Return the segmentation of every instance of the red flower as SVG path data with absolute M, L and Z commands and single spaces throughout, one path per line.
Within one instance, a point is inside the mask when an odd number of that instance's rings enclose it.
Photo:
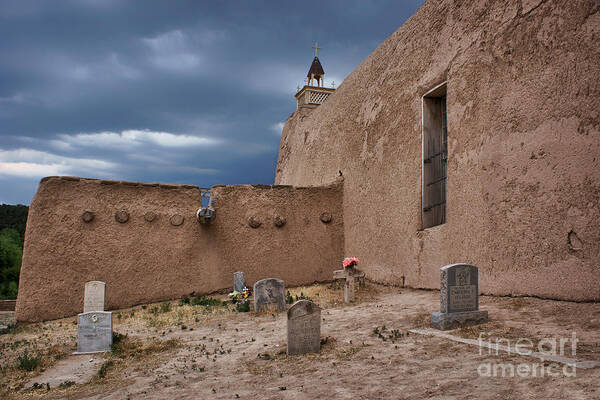
M 343 262 L 343 264 L 344 268 L 348 268 L 358 264 L 359 263 L 359 259 L 355 257 L 351 257 L 349 258 L 345 258 Z

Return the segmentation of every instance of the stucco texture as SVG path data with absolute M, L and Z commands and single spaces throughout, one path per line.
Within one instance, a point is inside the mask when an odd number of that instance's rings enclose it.
M 313 110 L 299 110 L 290 117 L 283 130 L 275 184 L 316 185 L 331 183 L 342 170 L 344 181 L 344 221 L 345 255 L 359 257 L 367 277 L 380 282 L 423 288 L 439 288 L 440 267 L 461 261 L 480 267 L 480 291 L 498 295 L 527 295 L 570 300 L 600 300 L 600 99 L 600 2 L 593 0 L 571 1 L 438 1 L 430 0 L 353 71 L 323 105 Z M 446 80 L 447 84 L 448 138 L 447 223 L 429 229 L 421 230 L 421 95 Z
M 105 306 L 107 310 L 162 300 L 178 298 L 192 293 L 203 294 L 223 290 L 232 290 L 234 271 L 244 271 L 248 288 L 257 280 L 269 277 L 283 279 L 287 285 L 298 285 L 331 279 L 333 270 L 339 268 L 343 254 L 342 183 L 330 187 L 302 188 L 257 185 L 218 186 L 211 189 L 217 214 L 213 225 L 201 225 L 194 217 L 201 204 L 201 190 L 197 186 L 146 184 L 61 177 L 50 177 L 42 181 L 30 206 L 16 311 L 17 321 L 34 321 L 58 318 L 83 312 L 84 282 L 95 280 L 106 282 Z M 116 221 L 115 212 L 126 210 L 130 217 L 124 224 Z M 171 217 L 176 214 L 184 216 L 183 225 L 171 225 Z M 319 216 L 325 212 L 332 214 L 332 221 L 324 224 Z M 82 217 L 86 210 L 95 214 L 91 222 L 85 222 Z M 262 223 L 258 228 L 251 228 L 248 222 L 251 217 Z M 143 217 L 149 211 L 156 213 L 156 218 L 150 222 Z M 273 221 L 277 215 L 286 221 L 278 228 Z

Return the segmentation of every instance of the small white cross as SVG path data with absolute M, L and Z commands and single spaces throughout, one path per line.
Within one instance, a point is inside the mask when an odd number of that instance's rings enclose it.
M 355 298 L 355 279 L 358 279 L 360 286 L 364 286 L 364 278 L 365 274 L 361 271 L 356 268 L 345 268 L 342 270 L 338 270 L 334 271 L 334 279 L 345 279 L 344 292 L 344 302 L 347 303 L 354 302 Z

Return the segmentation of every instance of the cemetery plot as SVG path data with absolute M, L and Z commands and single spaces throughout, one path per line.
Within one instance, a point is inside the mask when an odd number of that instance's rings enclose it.
M 357 291 L 355 303 L 343 303 L 342 288 L 332 284 L 286 289 L 294 297 L 302 293 L 321 309 L 320 349 L 315 352 L 288 356 L 288 313 L 240 313 L 231 305 L 222 305 L 227 296 L 199 301 L 176 301 L 140 306 L 125 310 L 113 311 L 113 330 L 122 335 L 116 351 L 86 357 L 103 360 L 95 366 L 94 378 L 87 384 L 76 383 L 59 386 L 58 374 L 49 374 L 56 368 L 62 368 L 77 344 L 77 319 L 71 318 L 17 327 L 0 336 L 0 366 L 3 372 L 0 398 L 15 399 L 41 397 L 53 399 L 70 398 L 101 398 L 112 392 L 117 398 L 148 399 L 179 398 L 267 398 L 337 398 L 342 391 L 356 398 L 467 398 L 475 393 L 481 399 L 510 398 L 560 398 L 562 393 L 569 393 L 578 398 L 596 398 L 600 369 L 578 370 L 576 377 L 514 378 L 486 378 L 478 376 L 477 368 L 484 362 L 533 363 L 531 358 L 505 354 L 481 355 L 477 347 L 432 336 L 411 333 L 410 329 L 428 326 L 431 309 L 440 306 L 440 293 L 380 286 L 368 282 L 365 289 Z M 450 334 L 476 340 L 483 331 L 488 342 L 500 336 L 514 341 L 520 337 L 531 338 L 535 347 L 545 337 L 568 337 L 573 330 L 577 332 L 577 357 L 586 360 L 598 359 L 600 338 L 600 308 L 597 304 L 560 302 L 537 299 L 515 299 L 486 296 L 480 298 L 481 306 L 494 314 L 494 320 L 486 324 L 452 330 Z M 291 306 L 291 321 L 314 318 L 315 311 Z M 39 358 L 39 365 L 29 372 L 17 367 L 26 349 L 29 358 Z M 303 338 L 315 338 L 315 325 L 308 323 L 298 331 Z M 51 382 L 50 391 L 46 389 L 45 382 Z

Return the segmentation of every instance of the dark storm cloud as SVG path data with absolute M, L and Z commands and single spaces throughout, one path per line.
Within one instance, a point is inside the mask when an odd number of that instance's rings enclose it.
M 29 203 L 40 177 L 54 174 L 135 180 L 191 183 L 208 186 L 218 183 L 272 183 L 282 124 L 295 109 L 294 88 L 302 83 L 313 56 L 311 47 L 316 39 L 323 48 L 320 54 L 328 84 L 334 79 L 338 84 L 375 48 L 413 13 L 423 1 L 335 1 L 323 2 L 251 1 L 221 2 L 73 0 L 69 1 L 0 1 L 0 187 L 0 202 Z

